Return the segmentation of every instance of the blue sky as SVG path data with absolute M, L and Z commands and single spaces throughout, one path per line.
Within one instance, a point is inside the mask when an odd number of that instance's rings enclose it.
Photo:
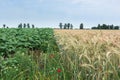
M 15 27 L 20 23 L 29 23 L 34 24 L 38 27 L 58 27 L 59 22 L 66 23 L 70 22 L 71 23 L 72 23 L 75 28 L 79 27 L 80 22 L 81 23 L 84 23 L 84 27 L 87 28 L 95 26 L 99 23 L 101 24 L 106 23 L 104 24 L 109 24 L 120 25 L 120 9 L 119 11 L 120 5 L 120 0 L 0 0 L 0 26 L 3 26 L 1 25 L 6 24 L 11 27 Z

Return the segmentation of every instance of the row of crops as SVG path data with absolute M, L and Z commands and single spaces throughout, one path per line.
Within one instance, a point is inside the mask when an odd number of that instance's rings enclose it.
M 120 31 L 109 30 L 55 30 L 47 28 L 47 29 L 44 28 L 40 29 L 36 28 L 32 29 L 29 29 L 25 28 L 27 29 L 0 29 L 0 80 L 120 80 L 120 36 Z
M 42 52 L 45 52 L 57 50 L 57 46 L 53 45 L 55 44 L 55 41 L 53 37 L 54 37 L 53 34 L 53 30 L 51 29 L 29 29 L 25 28 L 27 29 L 0 29 L 0 55 L 6 57 L 10 56 L 9 55 L 9 54 L 13 54 L 17 52 L 18 51 L 27 52 L 32 50 L 33 51 L 38 50 Z
M 45 80 L 40 78 L 42 78 L 39 74 L 43 75 L 46 71 L 45 68 L 47 67 L 42 67 L 48 64 L 45 62 L 47 58 L 44 57 L 44 55 L 49 55 L 49 54 L 58 52 L 59 50 L 56 43 L 54 36 L 54 34 L 53 29 L 47 28 L 36 28 L 32 29 L 28 28 L 23 29 L 13 28 L 7 28 L 5 29 L 1 28 L 0 31 L 0 80 Z M 35 79 L 36 78 L 38 79 Z
M 56 37 L 59 48 L 62 55 L 62 60 L 64 61 L 62 64 L 63 67 L 64 65 L 64 69 L 65 79 L 60 79 L 63 80 L 120 80 L 120 31 L 110 30 L 55 30 Z

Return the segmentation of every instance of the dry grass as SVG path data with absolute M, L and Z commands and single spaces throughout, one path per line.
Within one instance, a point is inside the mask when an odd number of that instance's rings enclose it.
M 63 66 L 64 68 L 69 71 L 71 71 L 67 73 L 70 74 L 71 78 L 71 80 L 120 80 L 120 31 L 118 30 L 55 30 L 55 34 L 62 58 L 63 61 L 64 59 Z

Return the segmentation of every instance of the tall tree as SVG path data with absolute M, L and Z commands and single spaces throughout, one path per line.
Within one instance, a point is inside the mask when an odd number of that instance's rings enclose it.
M 18 28 L 22 28 L 22 24 L 21 22 L 18 26 Z
M 34 24 L 32 24 L 32 28 L 35 28 Z
M 69 22 L 67 25 L 68 30 L 69 29 L 70 29 L 71 24 Z
M 62 23 L 59 23 L 60 30 L 61 28 L 62 30 L 62 25 L 63 27 Z
M 66 29 L 68 29 L 68 23 L 66 23 Z
M 99 23 L 97 27 L 99 29 L 101 29 L 101 25 Z
M 80 24 L 80 29 L 83 29 L 83 23 Z
M 73 29 L 73 25 L 71 23 L 70 28 L 71 29 Z
M 108 29 L 110 29 L 110 25 L 106 25 L 108 26 Z
M 26 24 L 24 22 L 23 27 L 26 28 Z
M 108 26 L 105 24 L 103 24 L 102 27 L 102 29 L 108 29 Z
M 3 24 L 3 28 L 7 27 L 6 26 L 6 24 Z
M 64 29 L 66 29 L 67 28 L 67 24 L 65 23 L 64 25 Z
M 27 24 L 27 28 L 30 28 L 30 24 L 28 22 Z
M 110 29 L 114 29 L 113 23 L 111 26 L 110 24 Z

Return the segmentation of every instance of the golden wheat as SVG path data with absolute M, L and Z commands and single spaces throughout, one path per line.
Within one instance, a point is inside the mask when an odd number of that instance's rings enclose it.
M 75 78 L 81 80 L 119 80 L 120 78 L 120 31 L 118 30 L 55 30 L 55 36 L 57 40 L 58 45 L 61 52 L 61 54 L 63 58 L 64 61 L 65 59 L 65 65 L 69 66 L 67 68 L 72 71 L 74 72 L 75 71 L 76 76 L 72 76 Z

